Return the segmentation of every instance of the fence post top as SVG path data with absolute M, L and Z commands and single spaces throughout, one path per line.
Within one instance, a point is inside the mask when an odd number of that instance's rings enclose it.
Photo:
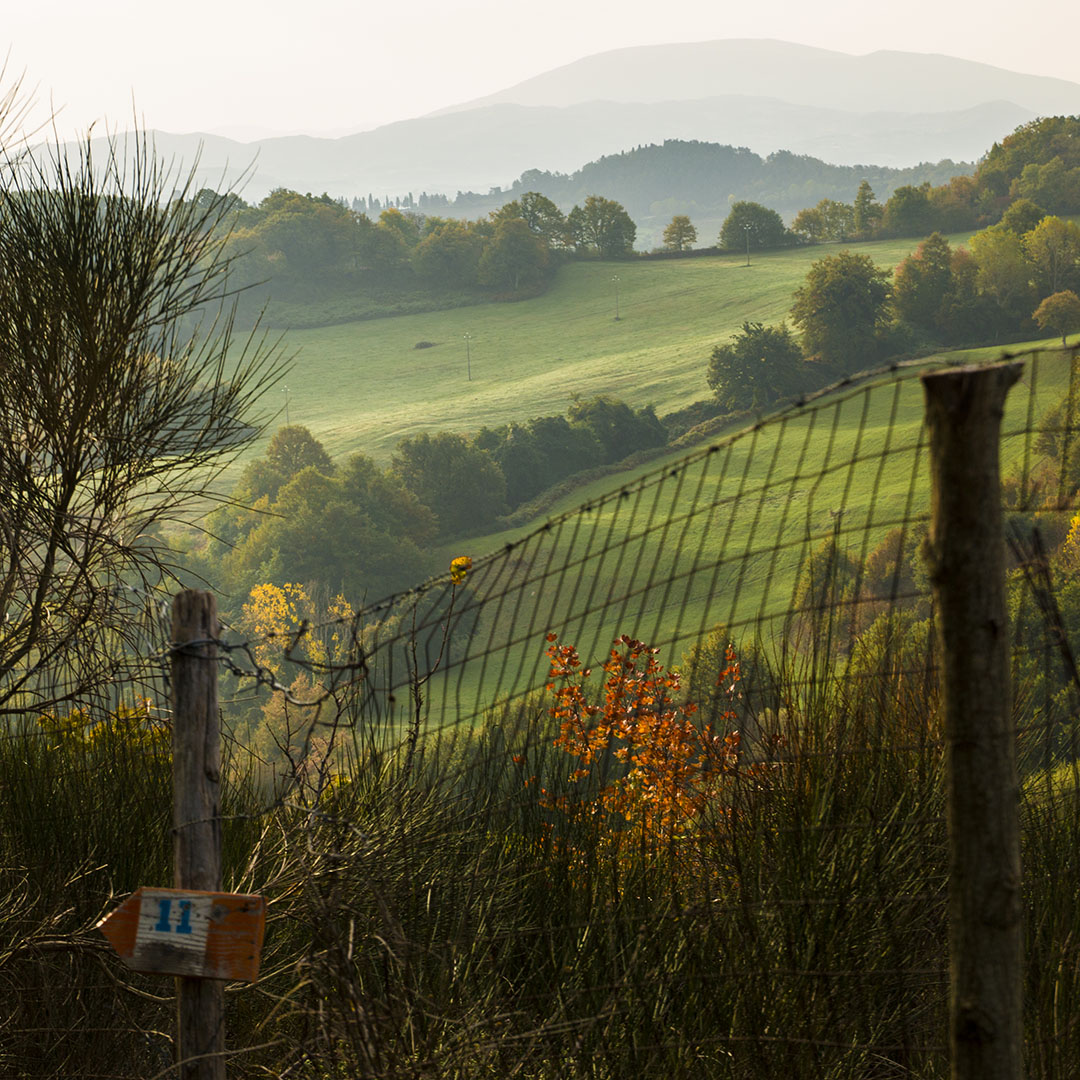
M 984 376 L 988 378 L 994 375 L 1006 374 L 1008 386 L 1013 384 L 1021 375 L 1025 366 L 1023 360 L 1007 358 L 984 364 L 969 364 L 939 369 L 921 374 L 920 379 L 924 385 L 947 381 L 958 382 L 973 376 Z

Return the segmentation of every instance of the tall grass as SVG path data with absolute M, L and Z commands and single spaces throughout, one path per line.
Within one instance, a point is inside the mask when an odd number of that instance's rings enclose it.
M 226 797 L 226 888 L 264 891 L 271 912 L 261 981 L 227 991 L 229 1076 L 439 1078 L 836 1078 L 938 1077 L 946 1072 L 946 855 L 942 750 L 937 691 L 922 632 L 851 658 L 841 679 L 834 654 L 759 652 L 746 693 L 742 758 L 717 802 L 680 837 L 657 844 L 589 815 L 551 810 L 552 797 L 574 794 L 569 756 L 555 747 L 547 694 L 491 709 L 482 728 L 421 734 L 414 750 L 393 743 L 354 714 L 338 717 L 337 751 L 287 784 L 259 780 L 240 749 L 232 755 Z M 98 726 L 94 739 L 37 728 L 0 739 L 0 1016 L 0 1074 L 67 1077 L 168 1075 L 172 1027 L 171 981 L 128 973 L 90 928 L 129 889 L 169 882 L 169 762 L 161 744 Z M 1030 1076 L 1063 1077 L 1080 1056 L 1080 919 L 1073 894 L 1080 845 L 1075 776 L 1062 771 L 1026 783 L 1024 831 L 1028 937 L 1027 1035 Z M 597 768 L 620 769 L 611 756 Z

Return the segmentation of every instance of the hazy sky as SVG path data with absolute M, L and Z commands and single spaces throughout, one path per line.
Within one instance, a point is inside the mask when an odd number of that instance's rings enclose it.
M 214 131 L 246 137 L 286 133 L 344 134 L 484 95 L 589 54 L 625 46 L 725 38 L 774 38 L 859 54 L 885 49 L 943 53 L 1025 72 L 1080 81 L 1075 42 L 1080 38 L 1080 5 L 1073 0 L 1032 0 L 1021 6 L 996 0 L 914 0 L 888 6 L 860 0 L 757 0 L 736 6 L 711 0 L 621 0 L 544 0 L 533 5 L 500 0 L 414 0 L 403 5 L 370 0 L 191 0 L 166 4 L 158 0 L 54 0 L 37 4 L 0 0 L 0 53 L 8 52 L 7 84 L 20 72 L 42 108 L 62 107 L 58 126 L 65 137 L 96 119 L 127 128 L 135 114 L 148 126 L 176 132 Z

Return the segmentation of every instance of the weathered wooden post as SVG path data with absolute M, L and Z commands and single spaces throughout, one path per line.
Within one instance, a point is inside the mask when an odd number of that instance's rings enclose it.
M 172 611 L 173 762 L 174 808 L 174 882 L 175 888 L 216 892 L 221 889 L 221 836 L 220 801 L 221 743 L 217 691 L 217 645 L 219 633 L 215 598 L 209 593 L 191 590 L 176 595 Z M 183 1080 L 224 1080 L 224 984 L 217 979 L 176 977 L 178 1009 L 177 1048 L 178 1075 Z
M 945 720 L 949 846 L 950 1047 L 952 1080 L 1020 1080 L 1022 1073 L 1022 919 L 1015 733 L 1011 713 L 1010 651 L 1005 594 L 1004 533 L 999 474 L 999 436 L 1006 395 L 1021 373 L 1022 363 L 959 368 L 923 376 L 931 453 L 932 519 L 928 553 L 939 628 Z

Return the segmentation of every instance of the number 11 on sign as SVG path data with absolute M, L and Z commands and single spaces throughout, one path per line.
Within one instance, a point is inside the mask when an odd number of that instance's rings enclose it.
M 191 917 L 192 902 L 186 899 L 178 901 L 178 906 L 180 910 L 180 920 L 174 928 L 170 924 L 170 913 L 173 903 L 171 899 L 163 898 L 158 900 L 160 916 L 157 924 L 154 929 L 159 932 L 167 933 L 174 929 L 175 934 L 192 934 Z

